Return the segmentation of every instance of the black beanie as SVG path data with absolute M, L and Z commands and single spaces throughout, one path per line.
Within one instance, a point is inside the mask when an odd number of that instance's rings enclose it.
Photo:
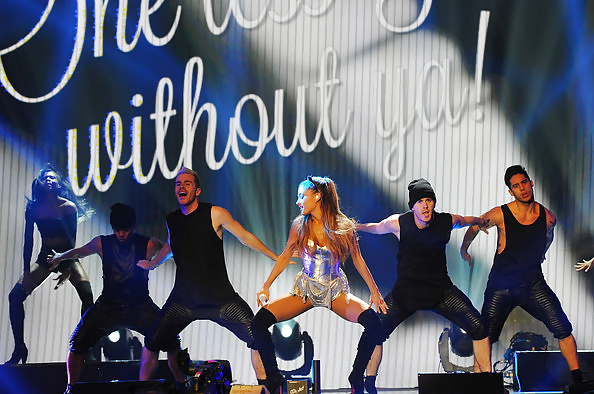
M 408 186 L 409 194 L 409 200 L 408 204 L 410 209 L 411 209 L 417 201 L 423 198 L 431 198 L 436 203 L 436 198 L 435 193 L 430 183 L 426 179 L 420 178 L 410 182 Z

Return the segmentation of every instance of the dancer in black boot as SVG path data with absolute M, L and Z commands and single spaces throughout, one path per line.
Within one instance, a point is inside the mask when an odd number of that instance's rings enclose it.
M 269 299 L 269 288 L 277 277 L 287 266 L 295 252 L 303 261 L 303 269 L 297 276 L 292 290 L 286 295 L 263 305 L 252 321 L 252 330 L 255 341 L 255 348 L 259 350 L 267 376 L 266 385 L 271 392 L 276 390 L 284 380 L 278 369 L 271 336 L 268 328 L 277 322 L 290 319 L 314 307 L 327 307 L 346 320 L 361 323 L 365 328 L 359 344 L 359 349 L 352 372 L 348 377 L 355 393 L 363 393 L 363 372 L 374 348 L 381 338 L 381 324 L 375 311 L 366 303 L 350 293 L 347 277 L 340 267 L 350 253 L 356 268 L 370 289 L 371 295 L 370 303 L 375 304 L 381 312 L 385 313 L 388 309 L 360 252 L 353 221 L 340 212 L 335 183 L 328 177 L 309 177 L 299 184 L 297 200 L 301 213 L 293 222 L 285 249 L 277 261 L 264 285 L 258 292 L 258 303 L 262 306 L 262 299 Z
M 54 251 L 62 252 L 74 247 L 75 243 L 78 217 L 89 215 L 91 211 L 85 207 L 84 201 L 75 196 L 70 186 L 52 166 L 48 165 L 40 171 L 39 176 L 32 182 L 32 195 L 28 202 L 25 213 L 24 253 L 23 251 L 24 264 L 23 273 L 9 294 L 9 312 L 15 345 L 15 349 L 11 357 L 5 364 L 27 363 L 28 351 L 24 341 L 24 320 L 25 316 L 24 303 L 29 294 L 46 280 L 52 272 L 59 272 L 57 279 L 56 289 L 67 280 L 74 286 L 82 302 L 81 315 L 94 303 L 89 278 L 78 260 L 65 260 L 54 270 L 50 271 L 47 259 Z M 35 225 L 40 233 L 42 245 L 36 263 L 31 270 L 30 263 L 32 257 Z

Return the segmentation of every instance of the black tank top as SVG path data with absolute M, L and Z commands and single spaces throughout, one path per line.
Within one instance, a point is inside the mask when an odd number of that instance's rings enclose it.
M 493 265 L 489 277 L 488 286 L 492 289 L 504 289 L 517 287 L 523 285 L 527 286 L 539 280 L 544 279 L 541 266 L 543 261 L 547 242 L 547 228 L 545 208 L 539 204 L 540 213 L 536 221 L 529 225 L 523 225 L 517 221 L 507 205 L 500 206 L 503 212 L 506 237 L 505 249 L 499 254 L 495 254 Z
M 397 270 L 398 276 L 393 291 L 403 297 L 409 307 L 413 309 L 428 309 L 434 306 L 441 298 L 445 290 L 453 285 L 447 271 L 446 246 L 450 238 L 452 227 L 452 216 L 447 213 L 434 212 L 434 217 L 430 225 L 423 229 L 419 229 L 414 222 L 414 213 L 409 211 L 399 217 L 400 235 Z
M 41 235 L 42 241 L 46 238 L 61 238 L 64 240 L 63 244 L 66 248 L 66 250 L 74 248 L 76 240 L 77 221 L 77 217 L 76 213 L 74 213 L 61 218 L 39 218 L 34 220 Z
M 200 202 L 197 209 L 188 215 L 184 215 L 180 210 L 174 211 L 167 216 L 167 221 L 170 237 L 170 245 L 177 268 L 174 288 L 169 299 L 188 307 L 201 306 L 221 306 L 233 300 L 237 295 L 229 280 L 224 258 L 223 243 L 213 228 L 211 216 L 212 204 Z
M 114 234 L 106 236 L 100 236 L 103 254 L 102 264 L 103 268 L 103 289 L 100 300 L 113 303 L 120 303 L 142 301 L 149 297 L 148 284 L 148 271 L 141 268 L 136 265 L 138 261 L 147 257 L 147 249 L 149 238 L 143 235 L 131 233 L 131 243 L 124 245 L 119 244 Z

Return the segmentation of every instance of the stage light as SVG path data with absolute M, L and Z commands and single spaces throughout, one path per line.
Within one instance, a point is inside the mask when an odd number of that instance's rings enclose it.
M 278 357 L 284 360 L 290 361 L 299 357 L 302 353 L 301 336 L 299 324 L 294 320 L 290 320 L 284 322 L 278 323 L 273 326 L 272 340 Z
M 110 341 L 113 343 L 115 343 L 119 341 L 121 337 L 120 333 L 119 331 L 115 331 L 111 333 L 108 336 L 109 341 Z
M 108 360 L 133 360 L 140 359 L 142 345 L 137 337 L 133 336 L 132 332 L 127 329 L 121 329 L 115 331 L 104 337 L 99 342 L 102 352 L 101 351 L 103 357 Z
M 466 332 L 456 325 L 452 324 L 450 335 L 450 341 L 452 350 L 455 355 L 462 357 L 469 357 L 473 355 L 473 343 L 472 339 Z
M 285 361 L 291 361 L 297 359 L 303 354 L 303 365 L 295 370 L 289 371 L 280 371 L 288 380 L 295 376 L 307 376 L 311 371 L 314 351 L 313 342 L 311 338 L 306 331 L 301 334 L 299 324 L 294 320 L 290 320 L 284 322 L 278 323 L 273 326 L 272 339 L 276 352 L 276 356 Z
M 452 342 L 452 351 L 461 357 L 467 357 L 462 354 L 468 354 L 468 339 L 470 339 L 470 348 L 471 350 L 470 355 L 472 355 L 472 339 L 458 327 L 452 324 L 452 330 L 446 327 L 443 331 L 439 338 L 438 345 L 438 349 L 440 360 L 445 372 L 474 372 L 474 366 L 463 367 L 453 364 L 449 359 L 451 336 L 453 332 L 456 339 L 456 349 L 454 352 L 454 347 Z
M 288 324 L 284 324 L 281 329 L 281 335 L 285 338 L 289 338 L 291 335 L 293 331 L 293 327 L 292 329 Z

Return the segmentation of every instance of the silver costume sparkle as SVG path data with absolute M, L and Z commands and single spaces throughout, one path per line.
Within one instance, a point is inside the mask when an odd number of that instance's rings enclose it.
M 302 297 L 304 304 L 309 297 L 314 307 L 322 306 L 330 309 L 332 301 L 337 298 L 343 293 L 349 294 L 350 290 L 347 277 L 344 272 L 340 267 L 340 261 L 334 259 L 329 249 L 325 247 L 317 246 L 311 255 L 308 250 L 305 250 L 303 256 L 303 268 L 296 277 L 293 287 L 290 294 Z

